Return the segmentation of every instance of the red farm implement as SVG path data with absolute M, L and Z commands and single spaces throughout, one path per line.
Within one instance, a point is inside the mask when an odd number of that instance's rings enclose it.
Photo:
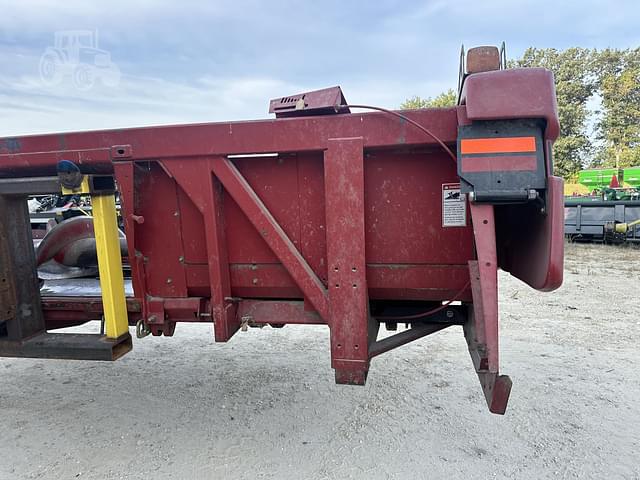
M 396 112 L 353 113 L 338 88 L 279 98 L 270 103 L 276 119 L 0 138 L 0 268 L 0 356 L 115 359 L 132 347 L 126 324 L 137 325 L 139 333 L 172 336 L 177 322 L 210 322 L 217 342 L 226 342 L 244 325 L 325 324 L 330 328 L 332 366 L 338 383 L 364 384 L 373 357 L 450 326 L 461 325 L 490 410 L 504 414 L 511 387 L 510 378 L 499 373 L 497 271 L 499 266 L 538 290 L 549 291 L 561 285 L 563 264 L 563 181 L 552 175 L 551 146 L 559 131 L 552 73 L 542 69 L 505 69 L 496 49 L 483 47 L 469 51 L 457 107 Z M 102 203 L 93 203 L 97 243 L 110 239 L 98 252 L 102 295 L 40 295 L 26 205 L 26 195 L 59 190 L 63 188 L 90 193 Z M 118 239 L 112 235 L 116 215 L 109 216 L 115 186 L 119 194 L 134 292 L 124 299 Z M 51 332 L 59 327 L 79 324 L 105 316 L 107 335 L 90 336 Z M 378 340 L 381 323 L 393 331 L 399 323 L 411 327 Z

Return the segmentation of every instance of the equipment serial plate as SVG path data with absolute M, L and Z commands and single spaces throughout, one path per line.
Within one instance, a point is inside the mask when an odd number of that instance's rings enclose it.
M 446 184 L 442 184 L 442 227 L 462 227 L 466 226 L 466 196 L 461 192 L 459 183 L 450 183 Z

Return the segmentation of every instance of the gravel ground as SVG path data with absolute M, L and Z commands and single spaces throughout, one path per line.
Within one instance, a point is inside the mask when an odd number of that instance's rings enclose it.
M 504 273 L 500 275 L 502 369 L 515 381 L 506 416 L 489 415 L 459 327 L 452 328 L 374 359 L 366 387 L 336 386 L 329 360 L 328 331 L 323 327 L 289 326 L 280 330 L 267 328 L 240 333 L 227 345 L 214 345 L 210 325 L 179 325 L 174 338 L 148 338 L 136 342 L 134 351 L 116 363 L 0 359 L 0 452 L 0 479 L 202 479 L 268 479 L 577 478 L 640 479 L 640 383 L 638 343 L 640 336 L 639 249 L 582 245 L 568 245 L 564 287 L 550 294 L 537 293 Z

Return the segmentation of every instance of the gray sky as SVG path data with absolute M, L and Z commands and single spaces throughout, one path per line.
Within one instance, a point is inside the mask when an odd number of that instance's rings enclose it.
M 519 56 L 528 46 L 565 48 L 570 46 L 627 48 L 640 46 L 640 5 L 635 1 L 450 1 L 263 1 L 168 1 L 134 0 L 88 1 L 0 0 L 0 137 L 30 133 L 109 128 L 142 125 L 266 118 L 269 98 L 340 84 L 348 100 L 395 108 L 408 96 L 432 96 L 457 84 L 459 47 L 506 42 L 509 56 Z M 54 46 L 54 33 L 70 30 L 98 31 L 99 47 L 108 52 L 121 74 L 116 86 L 104 86 L 99 79 L 91 89 L 81 92 L 72 81 L 73 64 L 57 85 L 47 84 L 42 78 L 39 65 L 46 48 Z M 102 79 L 101 69 L 93 77 Z

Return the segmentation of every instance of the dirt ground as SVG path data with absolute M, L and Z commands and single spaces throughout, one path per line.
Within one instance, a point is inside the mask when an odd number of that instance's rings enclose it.
M 360 479 L 547 478 L 640 479 L 640 249 L 569 244 L 567 248 L 565 285 L 549 295 L 536 292 L 505 274 L 500 275 L 501 339 L 502 370 L 515 382 L 506 416 L 488 414 L 460 327 L 452 328 L 374 359 L 366 387 L 336 386 L 329 362 L 328 331 L 325 327 L 298 327 L 251 329 L 224 345 L 214 345 L 210 325 L 179 325 L 174 338 L 148 338 L 135 342 L 134 351 L 116 363 L 0 359 L 0 479 Z

